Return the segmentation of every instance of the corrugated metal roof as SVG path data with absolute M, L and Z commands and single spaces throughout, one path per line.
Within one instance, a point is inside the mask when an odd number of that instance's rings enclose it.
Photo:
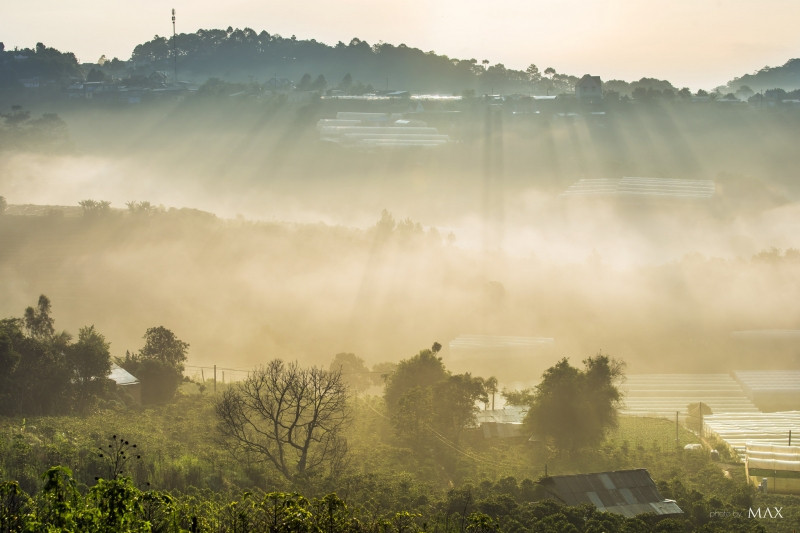
M 121 367 L 114 363 L 112 363 L 110 373 L 108 374 L 108 378 L 114 381 L 119 385 L 129 385 L 138 384 L 139 380 L 131 374 Z
M 646 513 L 654 513 L 660 515 L 675 515 L 683 513 L 674 501 L 662 499 L 655 484 L 647 471 L 643 469 L 549 477 L 538 482 L 557 498 L 566 504 L 572 506 L 591 503 L 599 510 L 619 514 L 630 517 Z
M 521 424 L 529 408 L 507 405 L 501 409 L 487 410 L 481 410 L 476 413 L 476 423 L 480 424 L 487 423 L 516 424 Z

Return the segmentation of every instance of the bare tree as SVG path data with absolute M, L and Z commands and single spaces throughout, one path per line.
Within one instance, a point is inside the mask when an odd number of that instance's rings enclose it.
M 340 467 L 346 450 L 346 443 L 341 434 L 349 419 L 347 404 L 347 390 L 340 371 L 329 371 L 314 367 L 307 369 L 301 368 L 295 363 L 286 364 L 280 360 L 273 360 L 269 364 L 254 371 L 243 381 L 226 390 L 215 407 L 221 433 L 235 446 L 234 451 L 249 454 L 258 460 L 270 462 L 289 480 L 301 479 L 326 469 L 334 471 Z

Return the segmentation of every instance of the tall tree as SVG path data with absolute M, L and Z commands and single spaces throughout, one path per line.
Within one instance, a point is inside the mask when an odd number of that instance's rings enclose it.
M 36 308 L 32 307 L 26 308 L 24 318 L 25 327 L 28 333 L 32 338 L 40 340 L 48 339 L 54 335 L 54 319 L 50 316 L 51 308 L 51 304 L 49 298 L 43 294 L 39 296 Z
M 111 368 L 110 344 L 106 341 L 104 336 L 97 331 L 93 325 L 80 328 L 78 336 L 78 340 L 67 348 L 66 353 L 67 361 L 72 370 L 73 377 L 72 384 L 75 390 L 75 397 L 78 407 L 84 410 L 89 408 L 93 402 L 102 392 Z
M 472 421 L 477 410 L 475 402 L 486 397 L 482 379 L 473 377 L 469 373 L 454 375 L 447 370 L 437 354 L 441 348 L 440 343 L 435 343 L 430 350 L 422 350 L 416 355 L 400 362 L 394 372 L 388 376 L 384 393 L 384 398 L 389 415 L 392 420 L 398 435 L 412 443 L 423 443 L 437 433 L 456 441 L 462 429 Z
M 531 401 L 524 423 L 535 435 L 545 439 L 559 450 L 570 453 L 600 443 L 608 430 L 617 425 L 617 410 L 621 401 L 621 394 L 617 385 L 623 378 L 623 363 L 610 358 L 606 355 L 600 354 L 583 361 L 584 370 L 572 367 L 566 357 L 543 373 L 542 380 L 531 395 L 522 394 L 517 397 Z
M 302 368 L 296 363 L 287 364 L 280 360 L 273 360 L 266 366 L 251 372 L 245 380 L 227 388 L 215 407 L 221 433 L 227 438 L 236 451 L 261 461 L 271 463 L 286 479 L 299 481 L 324 471 L 335 472 L 340 468 L 346 451 L 346 442 L 342 434 L 349 420 L 347 405 L 347 390 L 340 372 L 315 368 Z

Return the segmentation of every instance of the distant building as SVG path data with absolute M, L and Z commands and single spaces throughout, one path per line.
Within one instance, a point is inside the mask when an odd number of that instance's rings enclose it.
M 649 513 L 664 517 L 684 515 L 674 500 L 662 499 L 653 480 L 645 469 L 547 477 L 538 482 L 553 498 L 569 506 L 576 506 L 584 504 L 592 504 L 600 511 L 618 514 L 628 517 Z
M 583 103 L 599 103 L 602 99 L 602 82 L 599 76 L 592 76 L 586 73 L 576 84 L 575 89 L 575 93 L 578 100 Z
M 523 421 L 527 412 L 526 408 L 506 405 L 503 409 L 483 410 L 476 413 L 476 423 L 479 427 L 484 437 L 488 439 L 499 438 L 527 438 L 529 435 L 525 433 L 523 426 Z
M 126 392 L 138 403 L 141 403 L 141 385 L 138 379 L 123 368 L 115 363 L 112 363 L 110 372 L 107 377 L 116 383 L 117 387 Z

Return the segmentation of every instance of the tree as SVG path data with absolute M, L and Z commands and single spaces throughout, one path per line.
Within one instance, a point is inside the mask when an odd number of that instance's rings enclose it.
M 394 372 L 388 376 L 384 393 L 384 398 L 389 415 L 398 434 L 409 442 L 420 443 L 431 437 L 432 432 L 441 433 L 453 440 L 457 440 L 462 429 L 472 421 L 477 410 L 475 401 L 487 399 L 482 379 L 473 377 L 469 373 L 453 375 L 446 369 L 440 357 L 436 355 L 442 347 L 439 343 L 434 343 L 431 350 L 423 350 L 411 358 L 400 362 Z
M 79 205 L 83 210 L 83 215 L 88 217 L 105 215 L 110 212 L 110 201 L 97 201 L 90 199 L 79 201 Z
M 40 340 L 51 338 L 54 334 L 54 319 L 50 316 L 51 306 L 49 298 L 43 294 L 39 296 L 36 308 L 30 307 L 26 308 L 24 318 L 25 327 L 30 337 Z
M 42 294 L 37 310 L 30 307 L 26 310 L 26 317 L 22 319 L 5 319 L 0 321 L 0 361 L 3 365 L 2 372 L 4 379 L 0 379 L 0 413 L 12 415 L 22 414 L 29 415 L 54 414 L 68 410 L 71 404 L 67 393 L 70 389 L 70 375 L 63 353 L 69 342 L 69 334 L 63 333 L 55 337 L 52 333 L 52 320 L 49 316 L 49 300 Z M 48 318 L 43 322 L 49 326 L 47 335 L 33 334 L 42 324 L 42 314 Z M 27 330 L 28 336 L 23 332 L 23 328 Z
M 526 74 L 527 74 L 530 81 L 535 83 L 541 79 L 541 75 L 538 67 L 534 64 L 530 64 L 526 70 Z
M 311 78 L 311 74 L 305 73 L 301 78 L 297 85 L 296 89 L 299 91 L 308 91 L 312 83 Z
M 346 451 L 346 442 L 342 435 L 349 420 L 347 404 L 347 390 L 340 371 L 331 371 L 314 367 L 306 369 L 295 363 L 287 364 L 277 359 L 250 373 L 245 380 L 232 386 L 225 391 L 215 407 L 221 433 L 234 446 L 234 450 L 271 464 L 288 480 L 301 480 L 320 473 L 324 470 L 334 473 L 341 467 Z
M 484 381 L 484 385 L 485 391 L 487 395 L 487 404 L 488 402 L 488 395 L 491 394 L 491 409 L 494 410 L 495 408 L 495 396 L 498 391 L 498 381 L 496 377 L 491 376 Z
M 321 73 L 310 86 L 309 89 L 313 91 L 324 91 L 327 86 L 327 81 Z
M 570 365 L 566 357 L 543 373 L 541 382 L 532 394 L 524 423 L 533 434 L 548 440 L 559 450 L 571 452 L 601 443 L 608 429 L 615 427 L 617 423 L 617 410 L 621 401 L 621 394 L 616 384 L 623 378 L 623 364 L 602 354 L 583 360 L 585 370 L 580 370 Z
M 373 383 L 370 372 L 363 359 L 352 353 L 338 353 L 334 358 L 330 365 L 329 370 L 333 372 L 337 371 L 341 373 L 343 377 L 343 381 L 352 389 L 358 392 L 362 392 L 368 389 Z
M 145 339 L 145 345 L 139 352 L 141 357 L 147 359 L 155 359 L 171 367 L 177 371 L 183 372 L 188 350 L 189 344 L 181 340 L 170 330 L 162 326 L 148 328 L 143 338 Z
M 338 88 L 343 91 L 347 91 L 352 87 L 353 83 L 352 77 L 350 73 L 349 72 L 345 74 L 345 75 L 340 83 Z
M 86 410 L 91 404 L 93 399 L 102 393 L 106 380 L 111 368 L 111 362 L 109 349 L 110 345 L 100 333 L 92 326 L 83 327 L 79 330 L 78 339 L 74 344 L 70 345 L 66 351 L 67 360 L 72 370 L 73 378 L 72 382 L 76 392 L 77 404 Z
M 28 306 L 22 319 L 15 318 L 0 320 L 0 413 L 11 414 L 56 414 L 89 407 L 93 399 L 105 392 L 110 365 L 109 345 L 102 334 L 96 331 L 93 325 L 80 330 L 77 342 L 72 343 L 72 335 L 65 331 L 56 334 L 53 326 L 54 321 L 50 314 L 50 301 L 45 295 L 41 295 L 36 308 Z
M 170 330 L 162 326 L 148 328 L 144 336 L 145 346 L 137 353 L 126 352 L 125 358 L 117 361 L 120 365 L 139 379 L 142 385 L 142 397 L 145 402 L 156 403 L 162 403 L 172 399 L 183 378 L 184 362 L 186 361 L 189 344 L 181 340 Z

